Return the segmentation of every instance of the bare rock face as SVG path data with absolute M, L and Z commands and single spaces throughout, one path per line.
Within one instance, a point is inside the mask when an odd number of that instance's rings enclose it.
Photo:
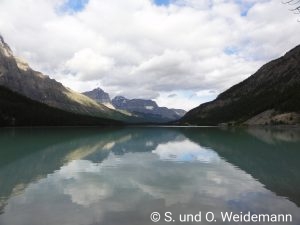
M 156 102 L 152 100 L 140 99 L 128 99 L 122 96 L 117 96 L 111 100 L 109 94 L 104 91 L 100 88 L 93 89 L 95 90 L 81 93 L 93 99 L 98 102 L 103 104 L 110 108 L 114 107 L 113 108 L 122 112 L 127 112 L 131 115 L 135 116 L 141 120 L 139 121 L 150 122 L 167 122 L 177 120 L 181 118 L 181 117 L 187 112 L 181 109 L 171 109 L 164 107 L 159 107 Z
M 108 108 L 115 109 L 115 108 L 112 104 L 112 102 L 108 93 L 107 93 L 100 88 L 97 88 L 91 91 L 83 92 L 82 94 L 87 96 L 99 103 L 100 103 L 108 107 Z
M 249 124 L 255 123 L 256 125 L 261 124 L 299 124 L 298 116 L 300 112 L 300 46 L 297 46 L 282 57 L 272 61 L 263 66 L 254 74 L 242 82 L 232 87 L 218 96 L 214 101 L 203 104 L 196 108 L 190 111 L 182 118 L 181 123 L 186 124 L 209 125 L 217 125 L 221 123 L 241 124 L 245 122 Z
M 152 100 L 138 99 L 128 99 L 122 96 L 117 96 L 112 100 L 112 105 L 113 103 L 114 107 L 121 110 L 125 110 L 134 114 L 145 117 L 146 118 L 150 118 L 152 117 L 153 122 L 165 122 L 174 121 L 179 119 L 186 113 L 184 110 L 178 109 L 171 109 L 164 107 L 159 107 L 156 102 Z
M 255 116 L 244 122 L 245 125 L 291 125 L 298 124 L 300 121 L 300 113 L 294 112 L 280 112 L 273 110 L 267 110 Z
M 63 86 L 62 84 L 41 73 L 30 68 L 28 64 L 22 60 L 19 59 L 14 56 L 11 50 L 0 35 L 0 85 L 8 88 L 25 96 L 42 103 L 68 111 L 95 116 L 118 119 L 124 117 L 121 113 L 114 111 L 84 95 L 83 95 Z

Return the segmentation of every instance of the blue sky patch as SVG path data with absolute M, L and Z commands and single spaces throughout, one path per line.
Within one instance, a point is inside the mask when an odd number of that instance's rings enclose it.
M 154 0 L 154 3 L 157 5 L 162 6 L 166 6 L 170 4 L 171 0 Z
M 253 3 L 249 2 L 246 2 L 242 0 L 235 0 L 236 3 L 240 5 L 241 9 L 241 13 L 240 15 L 244 17 L 246 17 L 248 14 L 249 10 L 253 7 L 255 3 L 251 2 Z
M 83 10 L 88 2 L 90 1 L 88 0 L 66 0 L 64 4 L 60 7 L 60 11 L 65 12 L 79 12 Z
M 224 50 L 224 53 L 228 55 L 234 55 L 238 54 L 239 51 L 237 47 L 233 46 L 228 46 L 230 47 L 226 47 Z

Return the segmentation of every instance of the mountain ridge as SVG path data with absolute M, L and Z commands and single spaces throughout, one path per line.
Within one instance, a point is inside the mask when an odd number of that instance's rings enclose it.
M 27 97 L 31 99 L 56 108 L 75 113 L 92 116 L 122 120 L 126 120 L 127 116 L 98 103 L 90 98 L 74 91 L 64 86 L 59 82 L 39 72 L 34 70 L 25 62 L 14 56 L 14 55 L 8 44 L 4 40 L 0 34 L 0 85 L 9 88 L 9 89 Z
M 210 102 L 202 104 L 188 112 L 178 123 L 183 124 L 208 125 L 229 124 L 263 125 L 282 124 L 299 124 L 300 98 L 300 45 L 298 45 L 283 56 L 277 59 L 271 61 L 262 66 L 257 72 L 243 81 L 233 86 L 221 94 L 214 100 Z
M 100 88 L 96 88 L 91 91 L 87 91 L 82 93 L 84 95 L 89 97 L 97 102 L 102 104 L 109 108 L 114 109 L 116 108 L 112 105 L 112 103 L 111 99 L 109 95 L 109 94 Z
M 0 86 L 0 127 L 19 126 L 101 126 L 122 125 L 122 123 L 118 121 L 85 115 L 77 114 L 52 107 L 29 98 L 2 86 Z
M 107 105 L 107 106 L 111 105 L 114 109 L 119 110 L 123 112 L 127 112 L 136 116 L 142 120 L 146 122 L 168 122 L 177 120 L 183 116 L 186 112 L 181 109 L 170 109 L 166 107 L 159 107 L 155 101 L 146 99 L 139 99 L 137 98 L 133 99 L 129 99 L 125 97 L 121 96 L 116 96 L 111 100 L 109 94 L 102 89 L 98 87 L 90 91 L 81 93 L 91 98 L 100 103 Z
M 125 97 L 121 96 L 116 96 L 113 100 L 112 98 L 112 103 L 114 107 L 121 110 L 125 110 L 138 116 L 146 118 L 148 117 L 152 118 L 153 122 L 168 122 L 177 120 L 181 118 L 185 112 L 184 110 L 178 109 L 170 109 L 166 107 L 160 107 L 154 100 L 140 99 L 137 98 L 133 99 L 129 99 Z

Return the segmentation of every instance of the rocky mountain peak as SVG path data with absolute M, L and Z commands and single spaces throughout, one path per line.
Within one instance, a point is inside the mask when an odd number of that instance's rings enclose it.
M 119 112 L 110 109 L 104 105 L 97 102 L 92 99 L 63 86 L 62 84 L 53 79 L 51 79 L 47 76 L 30 68 L 28 64 L 23 60 L 14 56 L 11 50 L 2 37 L 1 36 L 0 45 L 0 85 L 11 90 L 38 102 L 49 105 L 49 106 L 76 113 L 99 117 L 127 119 L 127 116 Z
M 108 95 L 108 93 L 104 92 L 101 88 L 97 87 L 99 88 L 96 88 L 89 92 L 99 96 L 106 95 Z
M 92 91 L 94 91 L 97 92 L 95 91 L 103 93 L 105 91 L 99 87 L 96 88 Z
M 99 87 L 97 88 L 96 88 L 91 91 L 84 92 L 81 94 L 83 94 L 98 102 L 99 103 L 103 104 L 108 107 L 110 108 L 114 108 L 111 101 L 109 94 L 107 93 Z
M 117 101 L 128 100 L 128 99 L 122 96 L 116 96 L 113 100 L 113 101 Z
M 4 45 L 2 44 L 4 44 L 4 40 L 1 34 L 0 35 L 0 44 Z
M 3 36 L 0 33 L 0 53 L 4 55 L 6 57 L 13 57 L 13 55 L 12 51 L 8 45 L 4 40 Z M 1 54 L 0 56 L 1 58 Z
M 104 103 L 111 103 L 111 100 L 109 94 L 104 91 L 100 88 L 99 87 L 92 90 L 93 91 L 83 92 L 83 94 L 99 102 Z

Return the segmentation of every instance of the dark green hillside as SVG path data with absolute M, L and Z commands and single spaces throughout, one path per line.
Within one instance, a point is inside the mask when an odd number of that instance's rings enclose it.
M 0 85 L 29 98 L 36 101 L 64 111 L 68 111 L 73 113 L 86 115 L 91 117 L 95 117 L 126 121 L 132 118 L 116 110 L 111 109 L 102 104 L 97 102 L 86 96 L 68 88 L 59 82 L 40 72 L 33 70 L 25 61 L 15 57 L 11 49 L 0 34 Z
M 108 119 L 97 118 L 73 113 L 68 112 L 58 109 L 49 106 L 32 100 L 19 94 L 12 91 L 4 87 L 0 86 L 0 126 L 89 126 L 93 125 L 97 126 L 106 125 L 119 125 L 122 123 L 120 122 Z
M 204 125 L 216 125 L 222 123 L 242 123 L 268 110 L 272 111 L 268 117 L 270 118 L 264 118 L 266 124 L 271 121 L 279 115 L 292 112 L 299 116 L 300 108 L 300 45 L 289 52 L 284 56 L 265 65 L 254 74 L 242 82 L 232 87 L 218 96 L 216 100 L 203 104 L 187 113 L 182 119 L 181 123 Z M 291 117 L 290 120 L 297 123 L 297 119 L 293 118 L 289 115 L 284 115 Z M 285 122 L 288 118 L 284 118 Z M 259 122 L 262 123 L 263 119 Z

